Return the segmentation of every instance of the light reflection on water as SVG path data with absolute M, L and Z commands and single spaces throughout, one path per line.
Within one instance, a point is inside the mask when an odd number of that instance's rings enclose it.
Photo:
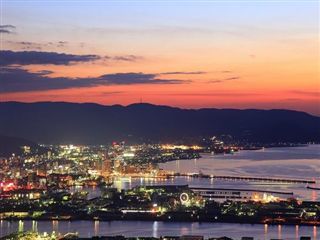
M 302 236 L 309 236 L 313 239 L 318 239 L 318 227 L 312 226 L 288 226 L 284 225 L 248 224 L 231 224 L 217 223 L 179 222 L 139 221 L 112 221 L 108 222 L 100 221 L 57 221 L 53 222 L 45 221 L 31 221 L 26 221 L 16 222 L 2 221 L 0 225 L 1 231 L 0 237 L 11 233 L 17 231 L 22 224 L 24 231 L 33 230 L 33 225 L 36 225 L 39 232 L 50 232 L 54 231 L 62 235 L 68 232 L 78 232 L 80 237 L 102 236 L 113 235 L 124 235 L 128 237 L 142 236 L 151 236 L 155 237 L 166 236 L 193 235 L 201 235 L 207 238 L 210 237 L 217 237 L 226 236 L 238 239 L 242 236 L 251 236 L 257 239 L 269 239 L 273 238 L 298 239 Z
M 59 232 L 59 221 L 57 220 L 53 220 L 52 223 L 52 231 L 57 232 L 55 233 Z
M 32 223 L 32 229 L 30 229 L 34 232 L 37 232 L 38 231 L 37 228 L 37 221 L 33 220 Z
M 94 221 L 94 234 L 95 236 L 99 236 L 99 233 L 100 221 L 96 221 L 98 220 Z
M 264 224 L 264 239 L 267 239 L 268 235 L 268 225 L 266 224 Z
M 158 222 L 156 221 L 153 222 L 152 235 L 153 237 L 157 237 L 158 235 Z

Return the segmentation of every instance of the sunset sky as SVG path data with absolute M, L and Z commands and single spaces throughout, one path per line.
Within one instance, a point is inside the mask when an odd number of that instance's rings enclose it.
M 188 108 L 212 107 L 217 108 L 258 108 L 267 109 L 280 108 L 300 110 L 320 116 L 319 41 L 319 1 L 164 1 L 65 1 L 59 0 L 29 1 L 1 0 L 1 8 L 0 101 L 22 101 L 26 102 L 45 101 L 94 102 L 107 105 L 118 104 L 126 105 L 136 102 L 144 102 Z

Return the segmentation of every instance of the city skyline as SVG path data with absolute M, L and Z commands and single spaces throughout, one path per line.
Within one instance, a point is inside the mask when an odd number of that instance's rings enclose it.
M 92 4 L 87 1 L 5 1 L 1 2 L 1 58 L 0 101 L 21 101 L 26 102 L 45 101 L 93 102 L 105 105 L 121 104 L 126 105 L 141 101 L 155 104 L 175 106 L 185 108 L 257 108 L 266 109 L 283 108 L 303 111 L 320 116 L 319 73 L 319 1 L 300 2 L 296 1 L 244 1 L 214 1 L 188 2 L 176 1 L 172 2 L 158 1 L 97 1 Z

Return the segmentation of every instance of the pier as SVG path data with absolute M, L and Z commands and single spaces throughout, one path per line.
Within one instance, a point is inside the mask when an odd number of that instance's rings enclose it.
M 208 194 L 212 192 L 219 191 L 237 192 L 247 192 L 264 193 L 274 194 L 285 195 L 293 195 L 293 192 L 274 191 L 266 190 L 248 189 L 239 189 L 221 188 L 214 188 L 196 187 L 190 187 L 190 189 L 196 192 L 200 192 L 203 193 Z
M 296 184 L 316 184 L 316 180 L 298 179 L 277 178 L 260 177 L 240 176 L 233 176 L 217 175 L 213 175 L 193 173 L 176 173 L 170 176 L 173 177 L 177 177 L 181 176 L 183 177 L 202 178 L 213 179 L 220 180 L 241 181 L 247 181 L 262 182 L 275 183 Z

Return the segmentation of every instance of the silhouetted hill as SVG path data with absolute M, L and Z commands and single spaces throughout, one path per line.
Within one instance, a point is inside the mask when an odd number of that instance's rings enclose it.
M 12 155 L 12 153 L 20 154 L 23 150 L 22 149 L 23 146 L 28 146 L 34 149 L 38 148 L 38 146 L 36 143 L 25 139 L 13 137 L 4 136 L 0 135 L 0 157 L 7 157 Z
M 30 139 L 37 142 L 50 143 L 87 143 L 92 144 L 109 142 L 115 140 L 129 139 L 137 141 L 150 141 L 167 140 L 172 141 L 184 138 L 228 134 L 238 139 L 245 139 L 252 142 L 295 142 L 320 141 L 320 118 L 302 112 L 287 110 L 264 110 L 206 109 L 191 110 L 147 104 L 133 104 L 126 107 L 118 105 L 106 106 L 90 103 L 80 104 L 76 103 L 50 102 L 28 103 L 6 102 L 0 104 L 0 134 Z

